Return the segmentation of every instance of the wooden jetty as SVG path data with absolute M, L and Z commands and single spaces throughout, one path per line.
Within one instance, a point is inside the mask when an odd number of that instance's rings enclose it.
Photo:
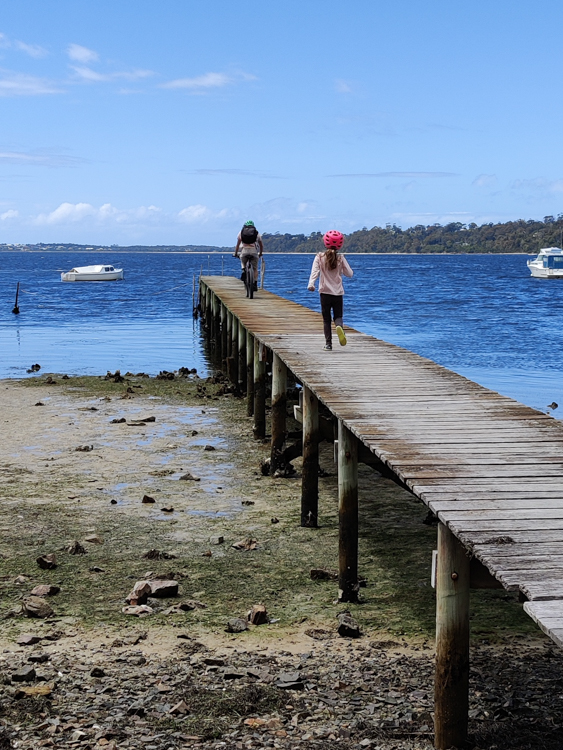
M 321 403 L 337 424 L 339 508 L 339 600 L 356 601 L 358 590 L 358 461 L 367 462 L 388 476 L 392 475 L 428 506 L 439 519 L 435 574 L 436 598 L 435 748 L 463 747 L 467 734 L 469 655 L 469 588 L 501 587 L 519 591 L 527 613 L 558 645 L 563 646 L 563 424 L 550 416 L 502 396 L 409 351 L 346 327 L 348 346 L 324 352 L 321 314 L 262 290 L 251 300 L 245 299 L 243 282 L 224 276 L 200 279 L 200 302 L 206 330 L 228 367 L 228 375 L 248 395 L 248 413 L 254 416 L 254 433 L 259 439 L 266 436 L 265 384 L 267 356 L 272 360 L 272 470 L 283 460 L 286 431 L 286 394 L 288 371 L 303 385 L 303 396 L 298 414 L 303 424 L 301 525 L 316 526 L 318 511 L 318 444 L 333 427 L 318 411 Z

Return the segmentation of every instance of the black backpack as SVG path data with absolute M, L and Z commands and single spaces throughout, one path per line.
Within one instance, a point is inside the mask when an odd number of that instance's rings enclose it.
M 243 226 L 241 233 L 241 240 L 243 244 L 251 245 L 255 243 L 258 236 L 258 232 L 255 226 Z

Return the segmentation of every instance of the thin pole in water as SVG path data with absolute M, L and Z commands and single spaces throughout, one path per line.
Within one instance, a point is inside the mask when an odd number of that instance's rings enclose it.
M 12 311 L 13 314 L 19 314 L 20 310 L 19 311 L 18 300 L 20 283 L 18 281 L 17 284 L 16 294 L 14 307 Z
M 224 273 L 224 255 L 222 255 L 221 258 L 222 259 L 221 274 L 223 277 Z
M 208 275 L 210 275 L 210 257 L 208 254 Z

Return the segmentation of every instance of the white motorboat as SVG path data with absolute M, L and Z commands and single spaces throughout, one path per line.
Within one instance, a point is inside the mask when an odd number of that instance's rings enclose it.
M 123 269 L 116 269 L 111 265 L 91 265 L 93 266 L 76 267 L 65 273 L 61 273 L 61 280 L 65 282 L 82 281 L 112 281 L 124 279 L 124 274 Z
M 536 258 L 526 261 L 532 276 L 540 278 L 563 278 L 563 250 L 556 247 L 542 248 Z

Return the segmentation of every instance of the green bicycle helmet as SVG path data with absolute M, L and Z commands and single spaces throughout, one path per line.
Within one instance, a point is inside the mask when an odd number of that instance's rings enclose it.
M 244 226 L 255 226 L 253 221 L 251 220 L 249 220 L 245 222 Z

